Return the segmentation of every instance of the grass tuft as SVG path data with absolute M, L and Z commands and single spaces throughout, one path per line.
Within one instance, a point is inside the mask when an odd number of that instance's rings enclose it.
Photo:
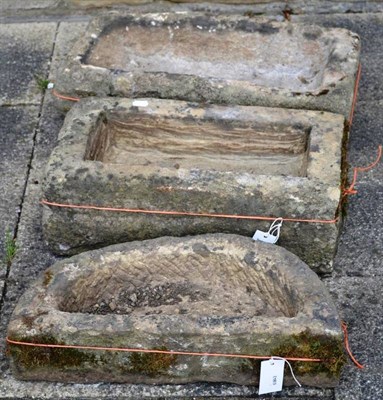
M 48 87 L 48 85 L 50 82 L 49 80 L 42 77 L 36 76 L 35 78 L 37 85 L 43 93 Z
M 8 228 L 5 234 L 5 240 L 4 244 L 5 250 L 5 261 L 8 267 L 10 266 L 16 254 L 17 250 L 17 246 L 13 237 L 10 230 Z

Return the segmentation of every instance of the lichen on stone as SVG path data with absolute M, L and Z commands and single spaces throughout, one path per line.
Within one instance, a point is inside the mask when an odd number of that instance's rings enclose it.
M 287 358 L 305 358 L 320 359 L 324 361 L 318 362 L 296 361 L 292 362 L 293 370 L 299 375 L 304 375 L 308 374 L 313 375 L 321 373 L 325 373 L 329 376 L 339 377 L 342 368 L 346 362 L 343 345 L 340 339 L 336 337 L 332 338 L 313 334 L 308 330 L 306 330 L 300 334 L 292 335 L 283 342 L 277 347 L 273 349 L 271 353 L 276 356 Z
M 94 355 L 84 353 L 84 352 L 76 349 L 64 348 L 42 347 L 24 345 L 8 344 L 8 352 L 19 366 L 23 368 L 30 369 L 46 367 L 60 368 L 71 367 L 77 367 L 81 365 L 85 362 L 90 362 L 94 360 Z M 65 343 L 60 343 L 52 336 L 43 334 L 32 337 L 9 338 L 16 341 L 40 344 L 48 344 L 56 345 Z
M 171 366 L 175 364 L 177 360 L 177 356 L 172 354 L 154 353 L 135 353 L 130 354 L 130 365 L 129 372 L 136 373 L 144 374 L 149 376 L 153 376 L 165 373 Z M 154 350 L 168 351 L 166 347 L 163 346 L 161 347 Z

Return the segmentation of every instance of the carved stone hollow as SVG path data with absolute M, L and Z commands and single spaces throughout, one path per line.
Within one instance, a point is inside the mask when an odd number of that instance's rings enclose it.
M 232 15 L 208 16 L 196 13 L 128 14 L 124 15 L 119 11 L 94 19 L 89 25 L 85 33 L 64 60 L 56 81 L 56 87 L 63 93 L 81 97 L 88 96 L 152 97 L 221 104 L 255 105 L 288 108 L 322 110 L 343 114 L 347 119 L 350 115 L 359 60 L 360 42 L 356 34 L 341 28 L 325 28 L 312 25 L 270 22 L 266 19 Z
M 296 256 L 279 246 L 256 242 L 238 235 L 213 234 L 182 238 L 168 237 L 138 242 L 126 243 L 84 253 L 56 263 L 42 274 L 20 300 L 13 314 L 8 330 L 9 339 L 23 342 L 175 351 L 311 358 L 324 360 L 320 362 L 296 362 L 292 364 L 296 375 L 302 384 L 318 386 L 335 386 L 344 360 L 340 322 L 331 298 L 319 278 Z M 100 350 L 38 348 L 10 344 L 9 349 L 13 372 L 17 378 L 31 380 L 47 380 L 67 382 L 123 382 L 157 384 L 198 382 L 228 382 L 240 384 L 255 384 L 259 377 L 259 360 L 188 355 L 134 353 Z M 294 383 L 286 370 L 286 384 Z
M 179 101 L 151 99 L 89 99 L 75 105 L 68 114 L 60 134 L 58 145 L 51 155 L 44 183 L 44 197 L 46 201 L 64 204 L 177 212 L 185 212 L 329 220 L 333 220 L 338 211 L 341 193 L 342 163 L 342 147 L 344 120 L 342 116 L 328 113 L 243 106 L 203 106 Z M 45 237 L 54 252 L 60 254 L 71 254 L 97 247 L 134 240 L 141 240 L 164 236 L 180 236 L 205 233 L 235 233 L 252 236 L 256 229 L 267 231 L 271 221 L 191 216 L 162 215 L 44 206 L 43 221 Z M 297 255 L 317 272 L 331 272 L 333 256 L 336 250 L 339 227 L 337 223 L 307 223 L 284 221 L 279 244 Z

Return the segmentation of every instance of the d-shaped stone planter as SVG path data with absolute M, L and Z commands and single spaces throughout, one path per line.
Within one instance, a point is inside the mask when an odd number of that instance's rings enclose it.
M 145 349 L 157 349 L 177 351 L 315 358 L 324 362 L 293 362 L 294 372 L 304 385 L 331 386 L 336 384 L 343 363 L 342 336 L 336 310 L 324 286 L 316 275 L 298 258 L 281 247 L 252 241 L 251 239 L 235 235 L 214 234 L 183 238 L 163 238 L 140 242 L 127 243 L 89 252 L 58 262 L 42 274 L 20 300 L 13 314 L 8 331 L 8 339 L 34 343 Z M 259 362 L 246 359 L 184 355 L 129 353 L 101 350 L 38 348 L 12 344 L 10 350 L 13 373 L 20 379 L 61 381 L 66 382 L 90 382 L 105 381 L 142 383 L 182 383 L 200 381 L 255 384 L 259 376 Z
M 109 244 L 166 236 L 182 236 L 190 234 L 225 232 L 252 236 L 256 229 L 267 230 L 270 222 L 243 219 L 151 214 L 91 209 L 86 206 L 97 206 L 107 208 L 242 215 L 324 220 L 324 222 L 284 222 L 280 244 L 300 257 L 318 272 L 330 272 L 338 235 L 338 224 L 325 222 L 335 218 L 339 206 L 342 163 L 343 118 L 337 114 L 255 107 L 200 106 L 186 102 L 152 99 L 131 100 L 125 99 L 90 99 L 76 105 L 68 114 L 60 135 L 59 142 L 50 159 L 44 184 L 44 197 L 47 201 L 66 205 L 85 206 L 85 208 L 69 208 L 54 206 L 44 206 L 43 221 L 45 237 L 54 252 L 61 254 L 73 254 L 84 250 Z
M 120 11 L 96 19 L 91 22 L 86 32 L 63 62 L 62 69 L 57 77 L 56 87 L 63 93 L 82 97 L 92 95 L 100 96 L 149 97 L 177 99 L 190 101 L 304 109 L 324 110 L 343 114 L 347 119 L 350 114 L 359 59 L 359 39 L 357 35 L 343 29 L 325 28 L 309 25 L 270 22 L 266 20 L 235 16 L 208 17 L 202 14 L 181 13 L 122 15 Z

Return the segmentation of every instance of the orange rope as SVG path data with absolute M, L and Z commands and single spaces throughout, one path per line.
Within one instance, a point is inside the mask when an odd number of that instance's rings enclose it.
M 233 358 L 252 359 L 269 359 L 273 356 L 261 356 L 253 355 L 235 354 L 219 353 L 197 352 L 175 351 L 147 349 L 127 348 L 104 347 L 94 346 L 67 345 L 34 343 L 11 340 L 7 336 L 6 341 L 10 344 L 45 348 L 61 348 L 68 349 L 91 350 L 113 351 L 122 352 L 147 353 L 178 355 L 201 356 Z M 314 362 L 321 362 L 325 360 L 314 358 L 306 358 L 284 357 L 285 360 L 291 361 Z
M 56 207 L 78 209 L 88 209 L 102 211 L 137 213 L 164 215 L 202 217 L 221 218 L 234 219 L 255 220 L 274 221 L 276 217 L 259 216 L 251 215 L 222 214 L 212 213 L 183 212 L 177 211 L 155 210 L 139 209 L 112 207 L 108 207 L 89 205 L 81 205 L 51 202 L 44 199 L 41 200 L 41 204 Z M 349 188 L 343 190 L 343 197 L 347 195 L 356 194 L 357 192 L 354 188 L 357 180 L 358 172 L 368 171 L 378 164 L 382 155 L 382 146 L 380 145 L 378 149 L 378 157 L 373 163 L 366 167 L 355 167 L 354 170 L 352 183 Z M 319 219 L 286 218 L 281 217 L 286 222 L 316 223 L 327 224 L 337 223 L 339 220 L 339 216 L 329 220 Z M 359 64 L 355 86 L 352 108 L 350 116 L 350 125 L 353 117 L 359 83 L 361 75 L 361 64 Z M 52 89 L 52 94 L 60 99 L 78 102 L 81 98 L 70 97 L 59 94 L 56 90 Z
M 274 221 L 276 217 L 249 215 L 223 214 L 213 213 L 202 213 L 182 211 L 153 210 L 129 208 L 109 207 L 89 205 L 81 205 L 51 202 L 47 200 L 43 199 L 40 204 L 56 207 L 76 209 L 83 209 L 103 211 L 138 213 L 162 215 L 183 216 L 202 217 L 223 218 L 232 219 L 255 220 Z M 369 165 L 365 167 L 354 167 L 353 178 L 351 185 L 348 188 L 343 190 L 343 195 L 341 202 L 345 196 L 357 193 L 357 192 L 354 188 L 357 181 L 359 171 L 360 172 L 365 172 L 376 166 L 379 162 L 382 156 L 382 146 L 379 144 L 377 158 Z M 318 223 L 325 224 L 330 224 L 338 222 L 339 218 L 338 216 L 333 219 L 326 220 L 320 219 L 309 219 L 281 217 L 286 222 Z
M 349 187 L 350 188 L 345 189 L 343 193 L 345 195 L 355 194 L 358 192 L 354 188 L 357 181 L 358 173 L 361 172 L 365 172 L 375 167 L 379 162 L 382 156 L 382 145 L 378 145 L 378 153 L 377 157 L 374 162 L 373 162 L 369 165 L 365 167 L 355 167 L 353 171 L 353 179 Z
M 80 98 L 75 97 L 71 97 L 62 95 L 59 93 L 54 89 L 52 89 L 52 94 L 56 97 L 60 99 L 65 100 L 76 102 L 80 101 Z
M 358 91 L 361 75 L 361 63 L 359 63 L 356 79 L 354 90 L 352 105 L 349 118 L 349 126 L 351 127 L 353 120 L 355 108 L 356 106 Z
M 356 366 L 360 369 L 364 369 L 364 366 L 357 361 L 353 355 L 350 348 L 348 339 L 348 335 L 347 324 L 343 321 L 342 320 L 341 325 L 344 335 L 344 339 L 345 347 L 349 355 L 349 356 Z
M 225 358 L 256 359 L 262 360 L 269 359 L 277 356 L 269 356 L 247 355 L 241 354 L 219 353 L 199 352 L 177 351 L 150 349 L 124 348 L 116 347 L 87 346 L 75 345 L 52 344 L 34 343 L 12 340 L 6 337 L 6 342 L 10 344 L 35 347 L 46 348 L 76 349 L 81 350 L 91 350 L 108 351 L 125 352 L 140 353 L 163 354 L 193 356 L 226 357 Z M 341 325 L 344 335 L 344 341 L 345 347 L 351 359 L 359 369 L 364 369 L 364 366 L 357 361 L 353 355 L 349 346 L 347 324 L 342 320 Z M 290 361 L 313 362 L 324 362 L 325 360 L 317 358 L 286 357 L 285 357 L 283 359 Z
M 123 208 L 107 207 L 88 205 L 79 205 L 60 203 L 52 202 L 45 200 L 41 200 L 41 204 L 56 207 L 78 209 L 87 209 L 103 211 L 121 212 L 138 213 L 165 215 L 183 216 L 204 217 L 237 219 L 258 220 L 273 221 L 277 218 L 275 217 L 260 216 L 250 215 L 223 214 L 188 212 L 172 211 L 137 209 Z M 289 218 L 283 218 L 282 216 L 284 222 L 295 222 L 318 223 L 330 224 L 338 222 L 338 217 L 331 220 L 309 219 Z

